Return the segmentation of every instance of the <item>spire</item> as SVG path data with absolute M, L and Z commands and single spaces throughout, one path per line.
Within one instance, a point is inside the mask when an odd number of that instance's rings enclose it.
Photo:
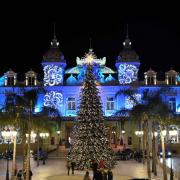
M 123 41 L 123 45 L 127 48 L 131 48 L 131 42 L 129 38 L 129 28 L 127 23 L 126 36 L 126 38 L 124 42 Z
M 126 39 L 129 39 L 129 34 L 128 25 L 127 23 L 126 35 Z
M 56 34 L 56 24 L 54 22 L 54 27 L 53 38 L 51 43 L 51 47 L 55 48 L 59 46 L 59 42 L 57 41 Z
M 54 39 L 56 39 L 56 24 L 54 22 Z
M 89 41 L 89 52 L 92 52 L 93 51 L 92 46 L 92 38 L 90 36 Z

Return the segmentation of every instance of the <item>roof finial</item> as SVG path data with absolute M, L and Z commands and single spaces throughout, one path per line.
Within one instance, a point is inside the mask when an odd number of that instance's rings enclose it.
M 126 38 L 129 39 L 129 32 L 128 23 L 127 25 L 127 29 L 125 30 L 127 30 L 126 34 Z
M 129 38 L 129 28 L 127 23 L 126 36 L 126 38 L 124 42 L 123 41 L 123 45 L 127 48 L 130 48 L 131 46 L 131 42 Z
M 89 40 L 90 46 L 90 50 L 92 47 L 91 48 L 92 45 L 92 38 L 90 36 Z
M 56 34 L 56 24 L 54 22 L 54 27 L 53 32 L 54 30 L 53 35 L 53 39 L 51 43 L 52 48 L 53 47 L 55 47 L 59 46 L 59 42 L 57 41 Z
M 92 46 L 92 38 L 90 36 L 89 41 L 89 52 L 92 52 L 93 51 Z
M 54 21 L 54 39 L 56 39 L 56 23 Z

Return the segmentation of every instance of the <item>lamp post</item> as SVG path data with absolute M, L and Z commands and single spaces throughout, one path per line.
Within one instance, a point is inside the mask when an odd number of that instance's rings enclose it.
M 26 167 L 26 171 L 27 173 L 26 178 L 29 177 L 30 165 L 30 143 L 35 141 L 36 136 L 38 135 L 32 131 L 31 132 L 29 137 L 29 134 L 26 134 L 27 141 L 28 145 L 28 150 L 26 164 L 27 162 Z
M 141 149 L 141 138 L 142 138 L 144 133 L 142 132 L 144 131 L 138 130 L 134 132 L 136 133 L 135 134 L 139 139 L 139 152 Z
M 112 132 L 114 141 L 115 147 L 116 148 L 117 148 L 116 137 L 116 131 L 114 129 Z
M 45 139 L 49 137 L 49 133 L 40 133 L 39 136 L 43 139 Z M 48 147 L 45 147 L 45 148 L 47 151 L 48 153 Z
M 57 140 L 57 152 L 56 150 L 57 154 L 58 157 L 59 154 L 59 145 L 61 144 L 60 140 L 61 141 L 60 133 L 62 132 L 59 130 L 57 130 L 57 134 L 59 138 Z
M 56 144 L 60 145 L 62 143 L 60 142 L 61 138 L 60 135 L 61 131 L 59 129 L 57 132 L 59 139 L 58 138 L 58 143 Z
M 7 153 L 7 165 L 6 176 L 6 180 L 9 180 L 9 159 L 8 155 L 9 151 L 9 144 L 12 140 L 15 136 L 16 137 L 17 132 L 15 131 L 10 131 L 10 129 L 8 129 L 1 132 L 2 137 L 6 140 L 8 144 Z M 13 161 L 14 159 L 14 154 L 13 156 Z
M 157 170 L 156 166 L 157 162 L 157 148 L 158 150 L 157 146 L 157 142 L 156 138 L 158 134 L 155 130 L 153 133 L 152 131 L 152 171 L 156 177 L 157 175 Z
M 135 134 L 139 139 L 138 144 L 139 148 L 138 146 L 139 151 L 137 155 L 138 161 L 139 162 L 141 162 L 141 139 L 143 136 L 144 132 L 140 130 L 136 131 L 135 130 Z
M 177 138 L 178 133 L 177 129 L 173 129 L 169 130 L 169 135 L 172 136 L 176 136 Z M 170 180 L 173 180 L 173 176 L 174 176 L 173 172 L 172 161 L 172 156 L 171 158 L 171 165 L 170 176 Z
M 125 142 L 124 135 L 126 131 L 123 129 L 121 131 L 121 135 L 122 141 L 123 149 L 125 149 L 125 143 L 124 140 Z

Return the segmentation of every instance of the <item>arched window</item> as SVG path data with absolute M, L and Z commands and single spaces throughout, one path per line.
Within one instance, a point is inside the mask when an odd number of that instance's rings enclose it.
M 151 69 L 149 70 L 148 71 L 144 73 L 145 80 L 145 84 L 148 85 L 156 85 L 157 83 L 156 75 L 157 73 Z
M 75 98 L 73 97 L 68 97 L 67 100 L 67 110 L 76 110 L 76 105 Z
M 25 74 L 26 78 L 26 86 L 36 86 L 37 84 L 37 73 L 35 73 L 35 72 L 31 70 L 29 71 Z
M 17 75 L 14 71 L 10 70 L 4 74 L 5 76 L 5 86 L 15 86 L 16 85 Z

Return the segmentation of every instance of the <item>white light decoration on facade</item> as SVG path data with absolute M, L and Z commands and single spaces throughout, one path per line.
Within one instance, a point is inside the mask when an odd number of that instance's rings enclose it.
M 130 84 L 132 82 L 137 80 L 138 68 L 135 66 L 130 64 L 124 63 L 125 64 L 120 64 L 118 71 L 118 75 L 119 83 L 122 84 Z
M 125 99 L 125 108 L 128 109 L 132 109 L 134 105 L 135 106 L 136 105 L 134 101 L 130 96 L 126 96 Z M 134 98 L 139 104 L 141 100 L 141 94 L 134 94 Z
M 60 92 L 54 91 L 50 91 L 49 93 L 48 91 L 44 97 L 44 106 L 50 107 L 52 108 L 59 109 L 60 106 L 61 108 L 63 101 L 63 96 Z
M 44 80 L 43 78 L 44 82 L 44 86 L 52 86 L 61 84 L 63 81 L 63 69 L 60 67 L 56 65 L 50 64 L 52 65 L 48 65 L 44 66 Z

